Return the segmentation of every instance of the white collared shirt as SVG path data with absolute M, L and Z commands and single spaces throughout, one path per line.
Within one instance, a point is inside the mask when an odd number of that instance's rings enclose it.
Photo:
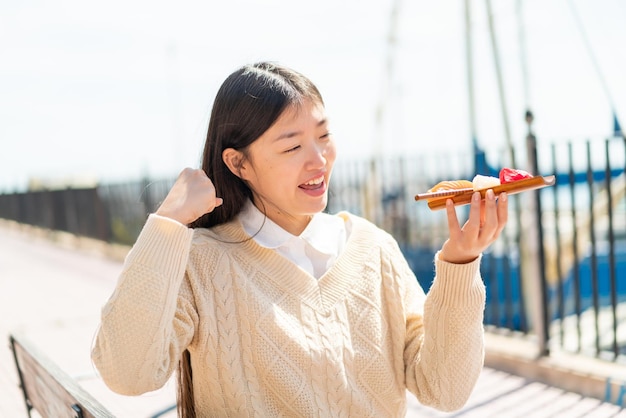
M 286 231 L 268 218 L 249 200 L 238 216 L 246 232 L 261 246 L 275 250 L 280 254 L 300 267 L 313 276 L 318 279 L 331 267 L 343 249 L 349 233 L 349 225 L 340 217 L 322 213 L 316 213 L 300 236 L 295 236 Z

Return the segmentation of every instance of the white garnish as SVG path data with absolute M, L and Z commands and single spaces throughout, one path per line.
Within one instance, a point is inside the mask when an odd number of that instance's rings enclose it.
M 477 175 L 472 179 L 473 189 L 475 190 L 479 190 L 483 189 L 492 188 L 501 184 L 499 178 L 488 176 L 481 175 Z

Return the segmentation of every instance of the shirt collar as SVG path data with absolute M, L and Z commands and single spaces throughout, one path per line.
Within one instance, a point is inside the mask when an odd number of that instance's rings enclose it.
M 300 236 L 304 240 L 310 245 L 318 251 L 324 254 L 333 254 L 337 255 L 340 251 L 346 238 L 345 224 L 342 218 L 325 213 L 316 213 Z
M 271 220 L 265 215 L 249 200 L 248 200 L 239 215 L 239 219 L 248 235 L 252 236 L 256 242 L 266 248 L 275 249 L 285 244 L 295 236 L 286 231 Z
M 249 200 L 238 216 L 246 232 L 255 239 L 257 243 L 267 248 L 274 249 L 284 246 L 294 239 L 300 239 L 306 242 L 318 251 L 325 254 L 337 254 L 341 248 L 346 236 L 345 226 L 342 218 L 324 213 L 318 213 L 314 215 L 305 229 L 299 237 L 293 235 L 282 228 L 268 218 Z

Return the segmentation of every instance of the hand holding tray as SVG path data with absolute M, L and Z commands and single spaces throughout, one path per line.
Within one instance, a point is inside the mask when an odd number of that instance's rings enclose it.
M 464 205 L 470 203 L 472 195 L 476 191 L 480 192 L 484 199 L 486 191 L 492 189 L 497 197 L 501 192 L 505 192 L 510 195 L 519 193 L 525 191 L 539 189 L 545 187 L 554 185 L 556 181 L 555 175 L 550 176 L 538 176 L 503 184 L 489 188 L 474 190 L 470 188 L 422 193 L 415 196 L 415 201 L 424 200 L 428 200 L 428 205 L 431 210 L 437 210 L 445 208 L 446 200 L 451 198 L 456 206 Z

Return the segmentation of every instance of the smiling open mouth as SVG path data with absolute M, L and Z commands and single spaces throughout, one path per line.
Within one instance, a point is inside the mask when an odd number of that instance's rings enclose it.
M 324 178 L 325 177 L 321 176 L 320 177 L 312 180 L 306 183 L 299 185 L 300 188 L 307 190 L 315 190 L 323 187 L 324 185 Z

